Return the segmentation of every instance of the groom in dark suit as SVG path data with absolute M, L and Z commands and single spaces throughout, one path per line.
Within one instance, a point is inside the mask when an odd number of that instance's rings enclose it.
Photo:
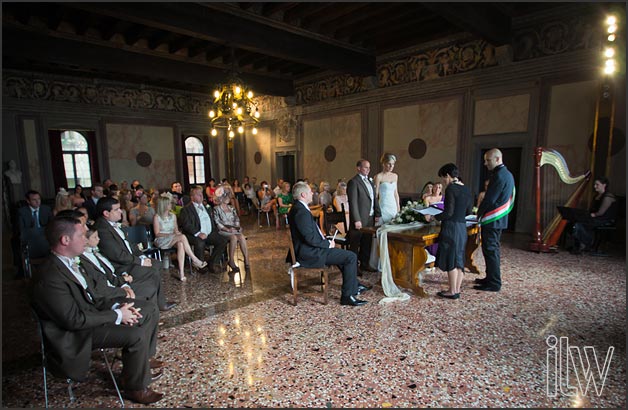
M 343 275 L 341 298 L 341 305 L 361 306 L 367 302 L 354 297 L 372 288 L 358 283 L 357 277 L 357 259 L 354 253 L 341 249 L 335 248 L 335 241 L 325 239 L 313 218 L 308 206 L 312 199 L 312 191 L 306 182 L 296 182 L 293 189 L 294 204 L 288 214 L 288 219 L 297 261 L 304 267 L 318 268 L 327 265 L 338 265 Z
M 122 348 L 123 369 L 120 382 L 126 398 L 142 404 L 149 404 L 160 400 L 164 396 L 148 387 L 152 380 L 150 369 L 150 357 L 155 354 L 156 348 L 158 313 L 153 304 L 126 299 L 111 299 L 96 291 L 92 280 L 74 259 L 84 251 L 86 243 L 85 226 L 77 219 L 69 217 L 59 217 L 53 219 L 47 228 L 47 236 L 51 245 L 52 253 L 34 281 L 32 304 L 42 323 L 43 337 L 48 346 L 47 357 L 53 374 L 57 374 L 80 381 L 85 379 L 89 368 L 92 350 L 96 348 Z
M 375 197 L 375 188 L 372 179 L 368 177 L 370 170 L 370 161 L 361 158 L 356 165 L 358 173 L 347 183 L 347 193 L 349 206 L 350 222 L 348 235 L 349 245 L 349 249 L 357 254 L 361 269 L 373 271 L 377 269 L 369 266 L 369 262 L 371 250 L 372 235 L 364 234 L 359 230 L 364 227 L 372 227 L 379 221 L 381 214 L 378 202 Z

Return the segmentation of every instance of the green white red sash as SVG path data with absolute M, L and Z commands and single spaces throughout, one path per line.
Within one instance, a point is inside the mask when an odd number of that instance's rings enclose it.
M 500 219 L 510 213 L 514 206 L 515 195 L 517 190 L 513 187 L 513 191 L 511 196 L 506 203 L 493 210 L 486 213 L 482 216 L 479 222 L 479 225 L 485 225 Z

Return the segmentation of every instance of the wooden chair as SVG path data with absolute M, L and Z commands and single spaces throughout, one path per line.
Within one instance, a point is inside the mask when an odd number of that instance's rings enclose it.
M 293 303 L 295 307 L 297 304 L 297 298 L 299 294 L 298 286 L 300 277 L 307 275 L 316 274 L 320 276 L 320 282 L 321 292 L 317 292 L 301 293 L 301 296 L 311 295 L 317 293 L 322 293 L 323 297 L 323 304 L 328 304 L 328 283 L 329 273 L 335 270 L 335 266 L 327 266 L 320 268 L 303 268 L 296 259 L 291 233 L 292 232 L 288 231 L 289 243 L 289 248 L 291 260 L 291 265 L 288 271 L 291 277 L 293 293 Z
M 322 212 L 322 220 L 323 218 L 322 227 L 323 231 L 328 237 L 332 238 L 334 233 L 330 232 L 331 227 L 335 227 L 338 223 L 342 223 L 344 230 L 344 234 L 338 233 L 335 239 L 335 242 L 340 245 L 343 249 L 347 249 L 349 244 L 346 235 L 348 231 L 348 224 L 347 226 L 344 204 L 341 204 L 341 211 L 327 212 Z

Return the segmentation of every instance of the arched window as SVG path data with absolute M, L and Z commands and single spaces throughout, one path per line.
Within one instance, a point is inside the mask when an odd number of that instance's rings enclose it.
M 63 157 L 63 162 L 65 175 L 67 182 L 67 187 L 70 189 L 75 188 L 77 184 L 86 187 L 92 187 L 92 172 L 91 168 L 88 141 L 81 133 L 74 131 L 63 131 L 60 136 L 61 138 L 61 146 Z
M 190 136 L 185 139 L 185 144 L 186 158 L 188 174 L 189 185 L 205 184 L 205 172 L 204 147 L 202 141 L 198 138 L 194 136 Z

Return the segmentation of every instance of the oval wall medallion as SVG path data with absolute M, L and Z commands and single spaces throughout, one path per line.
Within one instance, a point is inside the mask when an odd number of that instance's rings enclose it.
M 334 146 L 333 145 L 329 145 L 325 148 L 324 152 L 324 156 L 327 161 L 330 162 L 334 161 L 334 160 L 336 156 L 336 150 Z
M 255 164 L 259 165 L 261 163 L 262 157 L 261 153 L 258 151 L 259 152 L 255 152 L 254 156 L 254 160 Z
M 410 157 L 416 159 L 420 159 L 425 156 L 427 148 L 424 140 L 419 138 L 415 138 L 417 139 L 412 140 L 408 146 L 408 150 Z
M 148 167 L 152 162 L 152 158 L 150 154 L 146 152 L 141 152 L 137 154 L 136 159 L 137 164 L 141 166 L 142 167 Z

